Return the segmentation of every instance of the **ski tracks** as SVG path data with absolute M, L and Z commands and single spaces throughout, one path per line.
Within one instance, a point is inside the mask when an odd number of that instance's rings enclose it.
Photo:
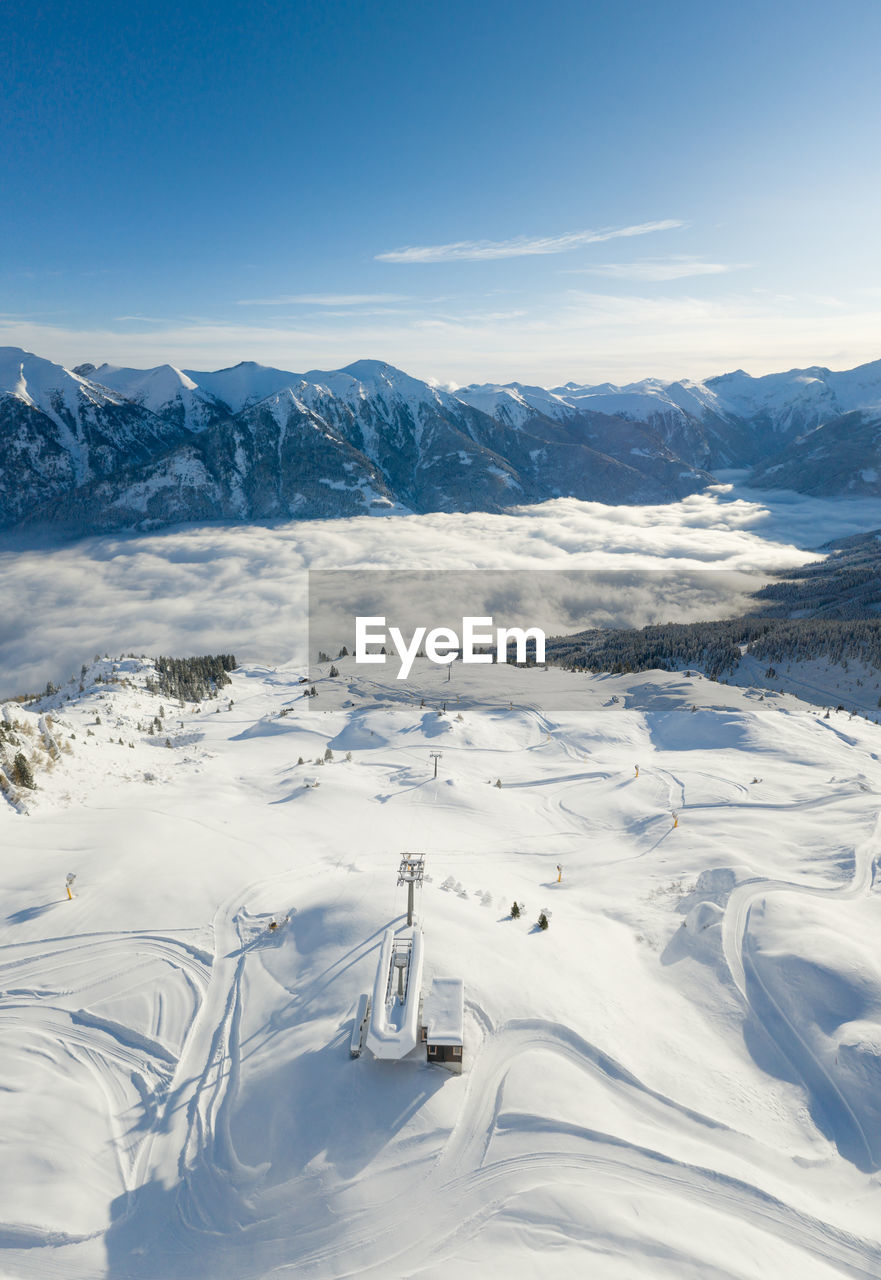
M 437 1158 L 421 1182 L 414 1184 L 411 1170 L 406 1172 L 406 1196 L 388 1191 L 404 1170 L 392 1170 L 379 1178 L 370 1204 L 346 1225 L 337 1221 L 331 1241 L 278 1266 L 273 1274 L 310 1275 L 335 1278 L 415 1273 L 476 1233 L 490 1219 L 502 1212 L 527 1219 L 528 1211 L 509 1208 L 515 1198 L 536 1188 L 577 1183 L 588 1193 L 592 1185 L 604 1193 L 617 1183 L 625 1196 L 640 1190 L 697 1202 L 736 1221 L 743 1220 L 839 1268 L 843 1274 L 867 1279 L 879 1275 L 881 1249 L 797 1210 L 749 1182 L 630 1141 L 614 1134 L 543 1116 L 504 1109 L 505 1084 L 512 1065 L 526 1052 L 543 1052 L 558 1056 L 628 1096 L 661 1133 L 666 1118 L 706 1139 L 722 1130 L 739 1137 L 714 1121 L 651 1089 L 615 1060 L 571 1030 L 541 1019 L 514 1021 L 494 1029 L 486 1014 L 469 1000 L 469 1012 L 484 1034 L 465 1078 L 459 1118 Z

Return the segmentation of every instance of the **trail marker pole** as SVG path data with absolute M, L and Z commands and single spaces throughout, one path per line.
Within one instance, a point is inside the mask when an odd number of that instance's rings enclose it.
M 557 883 L 560 883 L 562 879 L 562 874 L 563 868 L 561 864 L 557 864 L 558 875 L 557 879 Z
M 72 900 L 73 896 L 72 891 L 72 886 L 76 879 L 77 878 L 75 873 L 68 873 L 65 886 L 67 891 L 68 900 Z
M 675 811 L 672 812 L 673 822 L 673 829 L 676 829 L 678 826 L 678 820 L 679 814 Z

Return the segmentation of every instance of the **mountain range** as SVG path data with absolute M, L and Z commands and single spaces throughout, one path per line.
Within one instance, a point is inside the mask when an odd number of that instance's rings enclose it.
M 495 511 L 563 496 L 616 504 L 671 503 L 714 482 L 717 469 L 749 468 L 751 485 L 812 493 L 881 497 L 881 360 L 841 373 L 817 367 L 754 378 L 740 370 L 701 382 L 648 379 L 623 386 L 567 384 L 549 389 L 515 383 L 440 389 L 377 360 L 360 360 L 340 370 L 299 374 L 248 362 L 217 371 L 180 370 L 169 365 L 143 370 L 102 364 L 65 368 L 17 348 L 0 348 L 0 527 L 49 526 L 71 533 L 153 528 L 184 521 L 289 519 L 438 511 Z

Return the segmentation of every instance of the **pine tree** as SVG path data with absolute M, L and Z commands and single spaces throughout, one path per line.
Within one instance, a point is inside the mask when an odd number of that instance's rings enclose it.
M 18 785 L 30 789 L 36 789 L 36 784 L 29 764 L 26 758 L 22 752 L 18 752 L 15 756 L 13 761 L 12 770 L 13 781 Z
M 544 931 L 549 927 L 549 923 L 548 918 L 545 912 L 541 912 L 537 922 L 540 929 Z
M 340 674 L 338 670 L 335 665 L 331 665 L 329 672 L 329 677 L 336 677 Z
M 324 761 L 330 761 L 334 758 L 332 749 L 327 745 L 324 755 Z
M 520 906 L 517 901 L 513 902 L 510 912 L 511 917 L 515 919 L 519 918 L 521 914 L 521 910 Z

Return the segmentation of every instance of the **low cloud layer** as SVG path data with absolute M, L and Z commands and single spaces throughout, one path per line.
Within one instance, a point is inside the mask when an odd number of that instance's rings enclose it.
M 0 617 L 0 695 L 7 696 L 66 678 L 97 652 L 189 653 L 233 650 L 240 660 L 277 664 L 304 658 L 306 571 L 311 568 L 626 570 L 609 616 L 635 624 L 689 616 L 724 616 L 756 582 L 750 575 L 803 563 L 814 557 L 799 548 L 878 525 L 877 503 L 819 501 L 792 495 L 737 495 L 725 486 L 665 507 L 617 507 L 560 499 L 503 516 L 479 513 L 290 523 L 285 525 L 184 528 L 151 535 L 92 538 L 62 547 L 5 542 L 0 547 L 0 593 L 10 604 Z M 698 570 L 724 570 L 690 589 L 685 574 Z M 657 571 L 670 574 L 671 592 L 657 592 Z M 640 588 L 638 574 L 654 573 L 650 591 Z

